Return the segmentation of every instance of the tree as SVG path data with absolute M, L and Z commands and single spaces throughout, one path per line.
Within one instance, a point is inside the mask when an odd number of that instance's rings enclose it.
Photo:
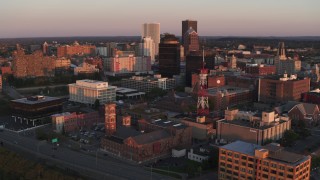
M 288 130 L 286 131 L 285 132 L 283 138 L 281 140 L 281 145 L 284 146 L 292 146 L 295 141 L 299 139 L 300 136 L 292 130 Z
M 94 103 L 94 108 L 97 109 L 100 107 L 100 103 L 99 99 L 96 99 Z

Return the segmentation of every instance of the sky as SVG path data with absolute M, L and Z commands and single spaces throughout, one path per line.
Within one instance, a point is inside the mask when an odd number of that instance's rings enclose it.
M 141 33 L 141 26 L 143 23 L 154 22 L 160 23 L 162 33 L 168 32 L 181 36 L 181 21 L 187 19 L 198 20 L 198 32 L 200 36 L 320 36 L 320 0 L 0 0 L 0 38 L 33 37 L 90 36 L 139 36 Z

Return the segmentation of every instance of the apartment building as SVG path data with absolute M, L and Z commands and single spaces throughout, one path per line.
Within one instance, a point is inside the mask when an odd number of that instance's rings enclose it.
M 218 172 L 219 180 L 231 179 L 244 180 L 246 179 L 251 180 L 262 180 L 266 179 L 273 180 L 303 180 L 310 179 L 311 157 L 293 153 L 286 151 L 278 144 L 272 143 L 265 146 L 261 146 L 254 144 L 248 143 L 241 141 L 237 141 L 230 144 L 223 146 L 219 148 L 219 168 Z

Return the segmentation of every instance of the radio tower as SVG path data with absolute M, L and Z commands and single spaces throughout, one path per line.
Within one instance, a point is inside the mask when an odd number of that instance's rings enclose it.
M 209 107 L 207 91 L 207 81 L 208 69 L 207 69 L 203 66 L 205 65 L 204 56 L 204 47 L 203 50 L 203 60 L 202 69 L 200 69 L 199 80 L 199 89 L 198 94 L 197 111 L 197 115 L 200 116 L 205 116 L 209 115 Z

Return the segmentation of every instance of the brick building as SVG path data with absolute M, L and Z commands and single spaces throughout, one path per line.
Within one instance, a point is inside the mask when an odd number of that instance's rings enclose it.
M 287 115 L 291 120 L 292 118 L 292 125 L 295 126 L 299 125 L 299 121 L 303 121 L 307 127 L 312 127 L 319 123 L 320 117 L 320 113 L 319 108 L 317 104 L 305 103 L 298 102 L 294 101 L 289 101 L 289 102 L 283 105 L 274 108 L 274 109 L 278 114 L 283 115 Z
M 258 97 L 259 101 L 266 103 L 274 103 L 281 102 L 294 101 L 298 101 L 301 99 L 301 95 L 306 92 L 309 92 L 310 88 L 310 79 L 308 78 L 299 79 L 296 75 L 292 75 L 289 77 L 285 73 L 283 77 L 276 76 L 272 76 L 261 79 L 260 78 Z
M 94 112 L 83 113 L 79 113 L 73 112 L 75 113 L 70 113 L 68 112 L 59 114 L 55 114 L 51 116 L 52 118 L 53 130 L 58 133 L 68 133 L 76 131 L 78 131 L 83 128 L 87 128 L 88 129 L 92 127 L 93 125 L 104 122 L 104 117 L 100 115 L 98 111 L 92 111 Z
M 212 88 L 224 86 L 226 85 L 225 77 L 222 75 L 208 75 L 207 78 L 207 84 L 208 88 Z M 193 74 L 192 75 L 192 87 L 194 87 L 199 80 L 199 75 L 195 73 Z
M 24 50 L 20 49 L 16 50 L 18 51 L 14 51 L 13 56 L 13 73 L 14 77 L 18 78 L 37 77 L 45 77 L 43 76 L 53 77 L 55 73 L 55 57 L 48 56 L 44 56 L 41 50 L 37 51 L 36 51 L 31 54 L 25 54 Z
M 255 76 L 259 76 L 272 75 L 276 74 L 276 66 L 270 65 L 258 65 L 256 64 L 252 65 L 248 65 L 247 63 L 247 65 L 244 70 L 245 70 L 245 73 L 250 74 Z
M 62 57 L 67 57 L 75 55 L 93 55 L 95 53 L 96 49 L 96 47 L 92 45 L 79 45 L 76 41 L 72 46 L 66 45 L 57 47 L 57 55 L 59 58 Z
M 240 111 L 237 109 L 232 110 L 225 110 L 225 119 L 217 121 L 217 139 L 218 139 L 224 142 L 231 142 L 236 140 L 240 140 L 261 145 L 270 140 L 278 140 L 282 138 L 285 131 L 291 129 L 291 119 L 287 117 L 277 115 L 274 111 L 268 112 L 264 112 L 260 113 L 247 111 Z
M 277 144 L 272 143 L 265 146 L 261 146 L 240 141 L 237 141 L 230 144 L 223 146 L 219 148 L 219 167 L 218 174 L 219 180 L 230 179 L 244 179 L 253 180 L 257 179 L 284 180 L 298 180 L 302 179 L 305 180 L 310 179 L 311 157 L 293 153 L 291 152 L 285 151 L 283 147 L 281 147 Z
M 169 156 L 173 148 L 177 147 L 181 147 L 186 148 L 191 146 L 192 142 L 192 131 L 191 127 L 188 127 L 179 123 L 175 123 L 171 121 L 157 120 L 152 122 L 148 122 L 145 120 L 139 120 L 139 131 L 132 128 L 129 123 L 124 123 L 124 121 L 128 122 L 128 118 L 124 117 L 121 122 L 118 123 L 118 126 L 116 131 L 113 135 L 107 136 L 101 140 L 101 148 L 105 151 L 109 153 L 118 157 L 133 161 L 139 163 L 150 161 L 156 159 L 163 157 Z

